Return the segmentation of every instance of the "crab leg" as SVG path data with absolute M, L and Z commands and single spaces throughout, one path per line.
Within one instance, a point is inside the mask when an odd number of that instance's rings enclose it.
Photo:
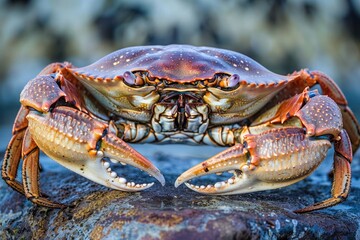
M 342 116 L 344 125 L 344 128 L 347 132 L 351 141 L 352 149 L 354 153 L 357 150 L 360 144 L 360 126 L 351 109 L 349 108 L 348 103 L 344 95 L 335 82 L 329 77 L 323 73 L 318 71 L 312 71 L 310 72 L 303 70 L 299 72 L 293 74 L 300 74 L 301 78 L 306 79 L 312 79 L 316 81 L 320 85 L 323 95 L 327 95 L 336 102 L 339 107 L 341 111 Z
M 41 196 L 39 185 L 39 149 L 36 144 L 31 137 L 29 130 L 27 128 L 24 138 L 22 147 L 23 163 L 22 174 L 23 184 L 25 192 L 25 196 L 31 201 L 40 205 L 53 208 L 64 208 L 67 206 L 62 204 L 51 201 L 46 198 Z
M 23 194 L 24 194 L 24 189 L 21 183 L 16 180 L 17 172 L 21 158 L 21 149 L 25 131 L 28 123 L 26 117 L 29 111 L 23 107 L 21 107 L 16 117 L 12 132 L 13 136 L 6 150 L 4 159 L 2 167 L 2 177 L 6 182 L 10 186 L 15 190 Z
M 334 81 L 324 74 L 320 72 L 311 72 L 315 77 L 315 78 L 320 85 L 323 91 L 323 94 L 325 94 L 332 98 L 338 105 L 341 111 L 343 119 L 344 124 L 344 128 L 349 135 L 353 151 L 354 152 L 357 150 L 360 144 L 360 126 L 352 111 L 349 107 L 347 101 L 345 97 L 339 88 Z
M 123 178 L 119 178 L 116 173 L 109 168 L 109 162 L 105 159 L 109 159 L 115 164 L 125 163 L 140 169 L 155 177 L 163 186 L 165 181 L 163 176 L 155 166 L 144 157 L 116 136 L 112 126 L 90 117 L 84 113 L 69 107 L 57 107 L 51 112 L 42 114 L 36 111 L 30 111 L 27 117 L 29 124 L 28 128 L 36 144 L 44 153 L 64 166 L 81 175 L 95 182 L 111 188 L 126 191 L 136 191 L 143 190 L 153 185 L 151 184 L 126 184 Z
M 350 190 L 351 176 L 351 166 L 350 166 L 352 159 L 351 143 L 348 135 L 345 130 L 342 130 L 340 137 L 341 139 L 334 144 L 335 148 L 334 163 L 333 167 L 334 171 L 334 176 L 333 185 L 331 193 L 332 197 L 330 198 L 299 210 L 296 210 L 293 212 L 300 213 L 308 212 L 328 207 L 333 206 L 341 202 L 345 201 L 347 197 Z

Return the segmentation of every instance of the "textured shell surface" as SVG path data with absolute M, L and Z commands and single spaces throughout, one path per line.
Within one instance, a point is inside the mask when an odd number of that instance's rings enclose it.
M 139 71 L 147 71 L 150 77 L 164 79 L 170 81 L 183 83 L 213 78 L 215 74 L 222 73 L 230 75 L 236 74 L 240 76 L 240 80 L 249 84 L 275 84 L 281 81 L 285 81 L 290 80 L 289 77 L 276 74 L 270 71 L 252 59 L 242 54 L 233 51 L 208 47 L 199 47 L 187 45 L 170 45 L 166 46 L 146 46 L 130 47 L 118 50 L 102 58 L 96 62 L 86 67 L 71 70 L 80 75 L 84 75 L 91 78 L 106 79 L 122 78 L 124 73 L 128 71 L 132 72 Z

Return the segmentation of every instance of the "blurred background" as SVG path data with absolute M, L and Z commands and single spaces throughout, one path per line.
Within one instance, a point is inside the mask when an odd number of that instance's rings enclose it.
M 115 50 L 125 47 L 137 45 L 183 43 L 181 44 L 203 45 L 224 48 L 244 53 L 274 72 L 285 74 L 304 68 L 323 71 L 333 78 L 345 93 L 355 114 L 360 117 L 360 110 L 358 106 L 360 91 L 360 1 L 354 0 L 229 0 L 215 1 L 203 0 L 163 1 L 133 0 L 111 1 L 85 0 L 74 1 L 70 0 L 55 1 L 29 0 L 0 0 L 0 146 L 0 150 L 4 149 L 11 132 L 11 123 L 19 106 L 19 95 L 24 85 L 48 64 L 55 61 L 69 61 L 78 66 L 84 66 Z

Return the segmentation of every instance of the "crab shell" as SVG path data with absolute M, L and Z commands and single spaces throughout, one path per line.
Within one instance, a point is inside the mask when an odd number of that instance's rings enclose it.
M 280 83 L 278 82 L 290 79 L 287 77 L 275 74 L 265 68 L 250 58 L 242 54 L 227 50 L 205 47 L 196 47 L 188 45 L 170 45 L 168 46 L 146 46 L 126 48 L 114 52 L 102 58 L 96 62 L 86 67 L 74 69 L 75 75 L 82 75 L 95 81 L 111 80 L 124 78 L 122 74 L 126 72 L 145 71 L 149 72 L 149 76 L 154 78 L 163 79 L 173 82 L 186 83 L 197 81 L 202 81 L 208 79 L 212 79 L 215 74 L 220 73 L 225 73 L 230 75 L 237 74 L 243 79 L 243 84 L 247 84 L 246 79 L 251 79 L 248 84 L 269 85 Z
M 130 120 L 145 122 L 149 122 L 152 116 L 152 110 L 155 103 L 159 101 L 159 92 L 171 91 L 204 92 L 204 102 L 211 107 L 210 123 L 220 125 L 245 119 L 257 112 L 278 92 L 285 87 L 287 83 L 297 78 L 299 76 L 284 76 L 273 73 L 245 55 L 231 51 L 206 47 L 197 47 L 185 45 L 171 45 L 167 46 L 150 46 L 126 48 L 110 54 L 87 67 L 68 69 L 97 99 L 100 103 L 113 113 Z M 148 78 L 186 86 L 180 89 L 168 88 L 161 89 L 157 86 L 136 86 L 135 81 L 128 76 L 134 72 L 146 72 Z M 218 86 L 202 88 L 198 85 L 205 86 L 218 74 L 228 75 L 227 83 L 223 83 L 224 87 Z

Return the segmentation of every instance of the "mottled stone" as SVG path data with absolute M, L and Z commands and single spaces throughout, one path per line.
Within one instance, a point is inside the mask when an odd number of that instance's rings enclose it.
M 360 213 L 359 208 L 359 153 L 353 161 L 353 186 L 348 200 L 336 207 L 301 215 L 293 213 L 292 211 L 328 197 L 331 186 L 327 173 L 331 164 L 331 155 L 312 176 L 301 182 L 286 188 L 270 191 L 232 196 L 208 196 L 195 193 L 183 186 L 174 189 L 173 183 L 180 172 L 200 159 L 189 159 L 172 153 L 168 155 L 164 152 L 156 152 L 150 157 L 166 176 L 167 184 L 163 187 L 156 183 L 152 188 L 140 193 L 128 193 L 107 189 L 63 168 L 44 156 L 42 157 L 43 169 L 41 173 L 41 184 L 43 192 L 48 194 L 51 199 L 73 205 L 65 210 L 49 209 L 34 205 L 0 181 L 0 235 L 2 239 L 47 239 L 83 238 L 98 239 L 255 239 L 261 238 L 282 239 L 339 239 L 343 238 L 354 239 L 360 237 L 359 222 Z M 127 179 L 134 179 L 139 173 L 130 172 L 126 173 Z M 174 147 L 163 145 L 155 148 L 164 150 Z M 149 176 L 141 176 L 141 181 L 150 181 Z M 187 164 L 177 165 L 183 161 Z

